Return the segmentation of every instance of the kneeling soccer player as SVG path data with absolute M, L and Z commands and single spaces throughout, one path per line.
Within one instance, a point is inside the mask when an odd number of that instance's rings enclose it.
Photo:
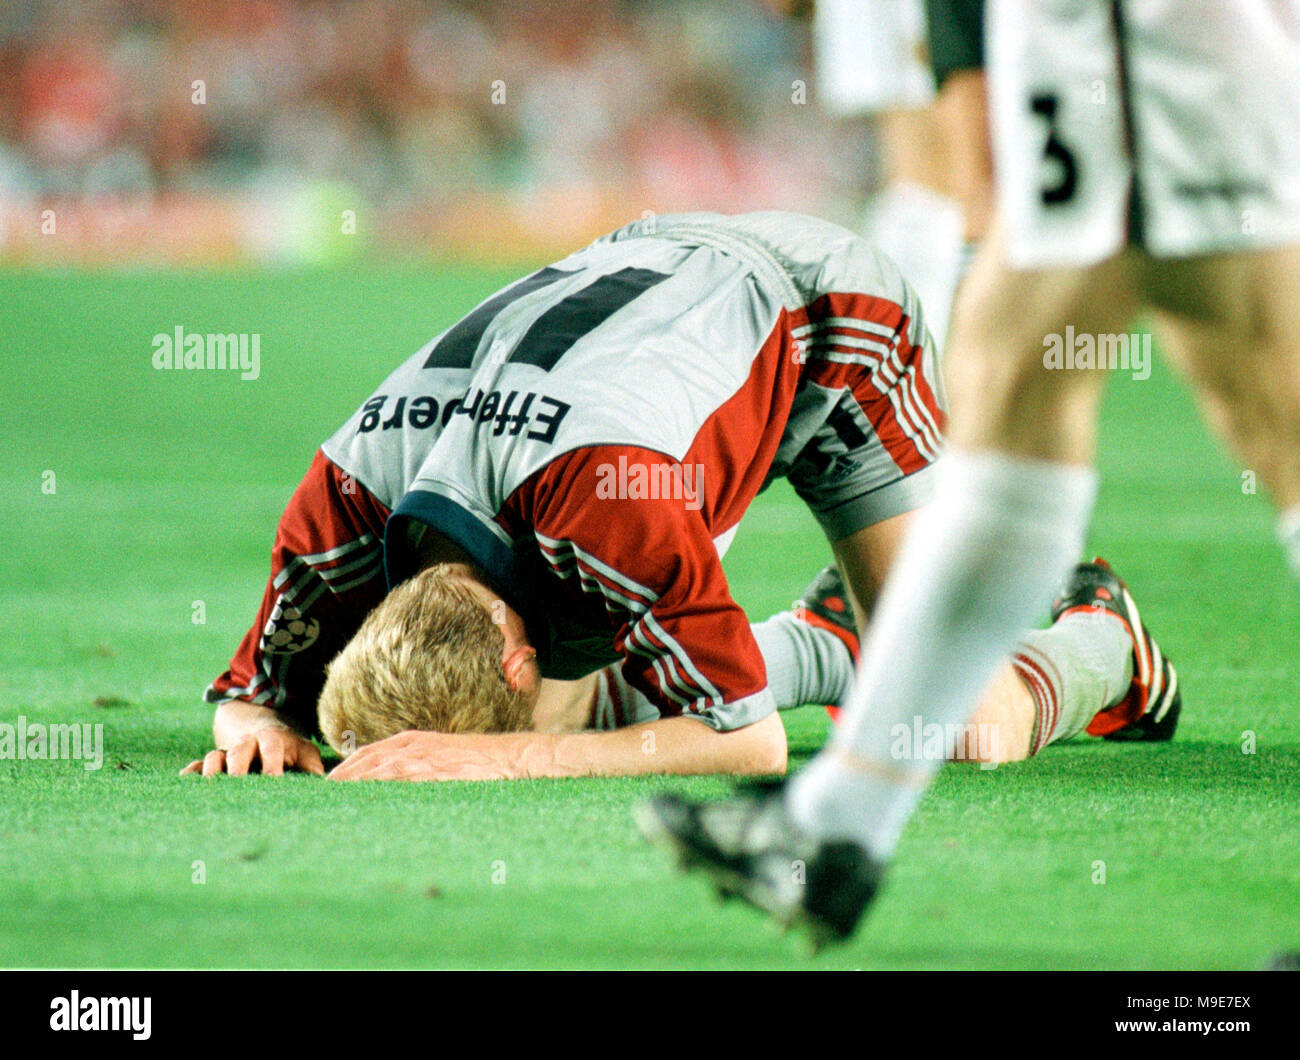
M 693 739 L 700 727 L 680 728 L 666 748 L 646 736 L 646 725 L 662 717 L 658 707 L 613 665 L 577 682 L 543 681 L 530 711 L 521 696 L 516 709 L 497 714 L 457 697 L 438 698 L 375 685 L 370 676 L 375 654 L 395 650 L 391 631 L 439 624 L 424 582 L 436 576 L 428 570 L 400 585 L 369 615 L 356 636 L 330 666 L 320 702 L 319 728 L 333 748 L 352 757 L 330 775 L 337 779 L 486 780 L 568 775 L 628 775 L 649 772 L 740 773 L 773 771 L 743 745 Z M 1172 737 L 1182 707 L 1175 674 L 1167 660 L 1159 667 L 1167 679 L 1149 710 L 1135 703 L 1149 689 L 1138 680 L 1132 628 L 1143 629 L 1128 591 L 1103 561 L 1081 564 L 1054 605 L 1052 628 L 1025 633 L 1007 668 L 990 687 L 972 723 L 952 732 L 909 726 L 896 738 L 925 752 L 985 765 L 1020 760 L 1083 731 L 1118 739 L 1163 740 Z M 858 650 L 858 631 L 841 576 L 833 566 L 824 569 L 790 610 L 753 626 L 778 710 L 814 703 L 837 704 L 849 694 Z M 412 678 L 437 688 L 449 683 L 445 673 L 435 670 Z M 579 735 L 628 728 L 636 732 L 595 740 Z M 1159 660 L 1159 650 L 1146 633 L 1142 642 Z
M 188 768 L 208 772 L 323 770 L 309 735 L 320 716 L 361 721 L 381 702 L 402 706 L 389 727 L 437 729 L 439 711 L 462 732 L 496 733 L 548 725 L 542 680 L 577 681 L 611 664 L 659 713 L 635 738 L 653 730 L 656 753 L 627 756 L 628 730 L 588 733 L 559 753 L 534 754 L 517 775 L 566 775 L 608 772 L 782 772 L 786 742 L 763 653 L 722 572 L 720 557 L 753 497 L 776 476 L 786 476 L 823 525 L 860 615 L 868 616 L 911 511 L 927 501 L 944 421 L 934 352 L 916 298 L 890 261 L 845 229 L 807 217 L 775 212 L 729 217 L 701 213 L 655 218 L 626 227 L 496 293 L 401 365 L 322 447 L 281 520 L 261 612 L 226 672 L 208 689 L 218 750 Z M 392 737 L 376 730 L 366 776 L 431 776 L 450 753 L 447 733 L 427 731 Z M 1041 659 L 1041 676 L 1009 694 L 1051 705 L 1070 694 Z M 1151 698 L 1141 690 L 1120 705 L 1116 728 L 1141 726 Z M 380 608 L 389 590 L 419 575 L 404 591 L 418 606 Z M 325 684 L 326 665 L 345 647 L 341 679 Z M 1126 657 L 1146 633 L 1133 621 Z

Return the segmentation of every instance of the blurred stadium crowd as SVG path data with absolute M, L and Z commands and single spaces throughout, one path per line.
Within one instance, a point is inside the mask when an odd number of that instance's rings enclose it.
M 11 260 L 130 258 L 327 260 L 365 246 L 509 256 L 566 246 L 651 210 L 793 208 L 836 216 L 866 181 L 870 143 L 835 126 L 813 99 L 806 26 L 772 16 L 760 0 L 182 0 L 6 0 L 0 7 L 0 255 Z M 38 218 L 53 208 L 66 238 L 43 240 Z M 350 210 L 356 215 L 356 233 L 338 220 Z

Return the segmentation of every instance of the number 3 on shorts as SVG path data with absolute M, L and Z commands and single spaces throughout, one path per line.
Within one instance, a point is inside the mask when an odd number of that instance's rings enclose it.
M 1058 122 L 1059 96 L 1051 92 L 1039 92 L 1030 97 L 1030 110 L 1046 122 L 1047 136 L 1043 150 L 1043 161 L 1055 164 L 1044 168 L 1044 179 L 1039 188 L 1039 196 L 1043 206 L 1053 206 L 1067 203 L 1075 197 L 1078 181 L 1078 168 L 1073 151 L 1060 139 Z

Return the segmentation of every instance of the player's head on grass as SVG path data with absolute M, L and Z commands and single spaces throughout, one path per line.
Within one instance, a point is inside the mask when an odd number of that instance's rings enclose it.
M 459 733 L 520 731 L 530 728 L 539 681 L 531 650 L 523 639 L 522 627 L 473 571 L 462 563 L 438 563 L 400 584 L 367 616 L 357 633 L 328 667 L 326 681 L 318 702 L 319 728 L 331 746 L 342 753 L 407 730 Z

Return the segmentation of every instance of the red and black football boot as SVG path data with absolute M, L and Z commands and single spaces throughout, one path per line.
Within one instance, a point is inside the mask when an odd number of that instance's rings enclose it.
M 1162 652 L 1143 621 L 1130 591 L 1104 559 L 1095 556 L 1092 561 L 1077 565 L 1052 607 L 1053 622 L 1067 615 L 1103 611 L 1115 615 L 1124 625 L 1133 643 L 1133 679 L 1129 693 L 1122 701 L 1097 713 L 1085 728 L 1089 734 L 1115 740 L 1168 741 L 1174 737 L 1181 711 L 1181 692 L 1175 667 Z

